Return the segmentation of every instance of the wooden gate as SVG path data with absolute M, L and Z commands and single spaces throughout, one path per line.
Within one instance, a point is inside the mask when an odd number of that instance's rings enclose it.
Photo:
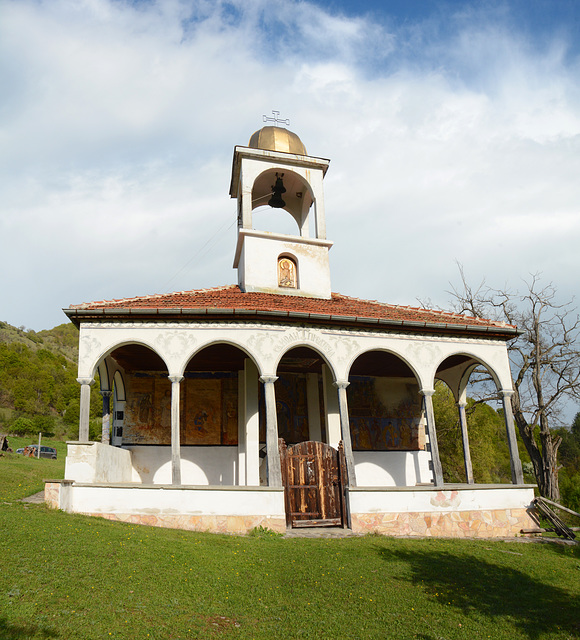
M 282 478 L 285 490 L 285 501 L 287 524 L 293 527 L 322 526 L 344 526 L 346 521 L 345 507 L 346 501 L 345 489 L 347 484 L 346 464 L 341 441 L 338 450 L 321 442 L 307 441 L 288 447 L 282 438 L 279 442 L 281 462 Z

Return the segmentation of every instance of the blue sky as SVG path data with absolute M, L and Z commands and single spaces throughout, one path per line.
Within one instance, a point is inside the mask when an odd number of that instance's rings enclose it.
M 262 115 L 279 109 L 311 154 L 331 159 L 325 190 L 333 290 L 349 295 L 412 306 L 427 298 L 440 307 L 448 307 L 450 283 L 458 282 L 457 262 L 461 262 L 470 281 L 517 288 L 532 272 L 557 285 L 562 301 L 577 295 L 580 269 L 580 2 L 569 0 L 512 0 L 508 2 L 439 2 L 424 0 L 373 2 L 311 2 L 291 0 L 164 0 L 141 2 L 122 0 L 0 0 L 0 268 L 3 274 L 0 320 L 40 330 L 67 321 L 60 308 L 74 303 L 231 284 L 237 280 L 232 264 L 235 241 L 235 206 L 228 196 L 232 151 L 262 125 Z

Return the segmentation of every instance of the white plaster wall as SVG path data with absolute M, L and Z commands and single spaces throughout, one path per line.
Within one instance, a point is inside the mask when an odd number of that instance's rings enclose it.
M 236 446 L 205 446 L 201 447 L 189 446 L 182 446 L 180 450 L 181 460 L 181 482 L 185 485 L 237 485 L 237 478 L 238 451 Z M 172 480 L 171 465 L 171 446 L 126 446 L 131 453 L 133 464 L 133 472 L 132 481 L 144 484 L 171 484 Z
M 425 451 L 353 451 L 357 487 L 395 487 L 414 486 L 418 484 L 426 484 L 432 482 L 433 474 L 429 467 L 430 453 Z
M 275 233 L 240 230 L 238 243 L 242 243 L 241 248 L 238 244 L 239 258 L 234 265 L 240 267 L 239 278 L 240 286 L 247 291 L 261 291 L 291 295 L 304 295 L 328 299 L 331 295 L 329 255 L 330 242 L 296 238 Z M 277 270 L 278 258 L 282 253 L 295 257 L 298 264 L 298 289 L 279 287 Z
M 259 488 L 222 489 L 218 488 L 185 489 L 170 487 L 108 487 L 71 485 L 71 511 L 83 513 L 113 513 L 155 515 L 211 515 L 270 516 L 285 518 L 283 489 Z
M 67 455 L 65 463 L 65 479 L 75 480 L 77 482 L 132 482 L 132 474 L 131 455 L 128 451 L 100 443 L 67 443 Z
M 463 511 L 520 508 L 527 508 L 531 503 L 534 497 L 533 487 L 515 488 L 488 488 L 466 489 L 462 486 L 460 490 L 447 489 L 443 491 L 434 489 L 422 490 L 383 491 L 379 490 L 367 491 L 363 488 L 349 489 L 349 502 L 351 513 L 385 513 Z

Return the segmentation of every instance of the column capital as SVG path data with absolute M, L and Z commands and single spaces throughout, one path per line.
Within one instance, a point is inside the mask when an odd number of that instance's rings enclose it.
M 435 391 L 434 389 L 422 389 L 418 392 L 425 397 L 431 397 L 434 395 Z
M 82 385 L 91 385 L 95 382 L 94 378 L 88 377 L 79 377 L 78 379 L 77 377 L 77 382 Z
M 169 375 L 168 378 L 172 384 L 179 383 L 185 378 L 183 376 L 175 375 Z
M 267 384 L 271 383 L 271 384 L 275 383 L 278 379 L 278 377 L 274 375 L 264 375 L 259 377 L 259 379 L 262 383 Z
M 110 390 L 101 390 L 100 393 L 102 396 L 103 397 L 111 398 L 113 392 Z
M 332 383 L 335 388 L 340 389 L 345 389 L 349 386 L 350 382 L 347 380 L 337 380 Z
M 456 407 L 465 409 L 467 405 L 467 402 L 465 401 L 459 401 L 456 403 Z
M 504 399 L 508 399 L 512 397 L 513 396 L 515 392 L 514 390 L 506 389 L 503 389 L 499 390 L 499 392 Z

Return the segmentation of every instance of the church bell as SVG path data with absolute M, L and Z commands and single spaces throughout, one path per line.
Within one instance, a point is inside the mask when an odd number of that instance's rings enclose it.
M 272 187 L 272 196 L 268 202 L 268 205 L 274 208 L 281 208 L 285 207 L 286 203 L 282 198 L 282 194 L 286 192 L 286 188 L 284 187 L 282 178 L 284 174 L 280 174 L 276 173 L 276 183 Z

